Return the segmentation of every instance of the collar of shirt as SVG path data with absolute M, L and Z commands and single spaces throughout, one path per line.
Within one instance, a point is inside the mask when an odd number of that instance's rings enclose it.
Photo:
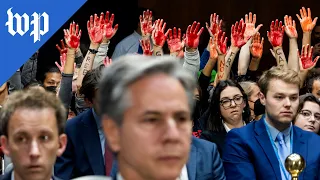
M 14 180 L 14 171 L 12 171 L 11 178 L 11 180 Z M 51 177 L 50 180 L 53 180 Z
M 276 128 L 269 124 L 265 118 L 265 115 L 263 119 L 265 121 L 267 125 L 273 141 L 276 141 L 276 139 L 277 135 L 281 132 L 276 129 Z M 283 131 L 282 132 L 284 135 L 285 136 L 284 140 L 286 143 L 289 138 L 290 140 L 290 132 L 292 128 L 292 122 L 290 125 L 290 127 L 289 127 Z
M 231 130 L 222 119 L 222 123 L 227 133 Z M 247 125 L 246 124 L 243 120 L 243 126 Z
M 142 37 L 143 36 L 139 35 L 135 30 L 132 34 L 134 37 L 140 40 Z
M 102 129 L 101 119 L 100 118 L 96 113 L 93 107 L 92 109 L 93 115 L 97 125 L 98 130 L 101 129 Z
M 184 165 L 184 166 L 179 177 L 178 176 L 177 180 L 190 180 L 188 178 L 188 174 L 186 165 Z M 117 174 L 117 180 L 124 180 L 119 171 Z

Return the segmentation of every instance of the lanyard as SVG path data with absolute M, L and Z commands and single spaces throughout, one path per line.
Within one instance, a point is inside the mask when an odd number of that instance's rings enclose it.
M 281 170 L 286 178 L 287 179 L 289 179 L 288 175 L 287 177 L 287 172 L 285 168 L 283 163 L 281 161 L 278 153 L 278 149 L 273 140 L 268 126 L 266 123 L 266 122 L 265 118 L 263 118 L 269 138 L 272 145 L 278 161 L 280 165 Z M 291 128 L 290 133 L 290 154 L 292 154 L 293 148 L 293 131 Z

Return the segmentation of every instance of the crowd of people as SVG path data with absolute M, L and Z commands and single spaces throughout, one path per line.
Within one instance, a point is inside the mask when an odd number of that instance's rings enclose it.
M 271 52 L 277 65 L 259 74 L 258 69 L 264 50 L 265 39 L 259 33 L 262 24 L 256 26 L 257 16 L 251 12 L 231 26 L 231 36 L 227 35 L 223 27 L 223 22 L 217 14 L 211 14 L 209 23 L 203 27 L 196 21 L 189 25 L 185 33 L 176 27 L 166 29 L 166 22 L 162 19 L 155 20 L 152 11 L 146 10 L 140 13 L 138 28 L 118 44 L 111 58 L 107 56 L 110 41 L 121 25 L 114 25 L 115 15 L 108 12 L 90 16 L 87 25 L 88 33 L 91 43 L 84 57 L 80 48 L 81 28 L 74 21 L 64 32 L 64 39 L 56 45 L 60 53 L 60 62 L 48 70 L 40 80 L 36 78 L 38 51 L 0 89 L 1 148 L 3 160 L 1 180 L 20 180 L 119 179 L 147 180 L 154 179 L 164 180 L 249 179 L 291 179 L 291 174 L 286 170 L 285 161 L 290 154 L 297 153 L 304 158 L 306 166 L 300 174 L 299 179 L 311 180 L 320 178 L 320 151 L 316 144 L 320 142 L 320 72 L 317 68 L 317 63 L 320 56 L 320 24 L 317 24 L 317 17 L 312 19 L 311 9 L 302 7 L 297 15 L 303 32 L 301 49 L 299 51 L 297 26 L 293 17 L 286 15 L 283 22 L 277 19 L 271 22 L 267 35 L 268 41 L 272 46 Z M 206 28 L 210 35 L 207 46 L 200 56 L 198 48 L 201 34 Z M 289 53 L 286 58 L 282 45 L 285 34 L 289 39 Z M 237 71 L 233 73 L 232 66 L 235 61 L 239 61 Z M 166 42 L 169 54 L 163 49 Z

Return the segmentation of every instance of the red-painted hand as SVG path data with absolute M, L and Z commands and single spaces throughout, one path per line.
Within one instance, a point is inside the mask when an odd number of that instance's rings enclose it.
M 151 50 L 151 44 L 149 39 L 144 39 L 146 40 L 140 40 L 140 43 L 143 50 L 143 54 L 147 56 L 152 56 L 153 52 L 153 50 Z
M 60 57 L 60 64 L 61 64 L 60 66 L 58 62 L 55 62 L 56 65 L 59 69 L 62 74 L 63 71 L 65 66 L 66 60 L 66 53 L 63 53 Z
M 251 11 L 249 14 L 249 17 L 246 13 L 245 17 L 245 21 L 246 27 L 244 35 L 245 39 L 249 39 L 256 34 L 263 25 L 261 24 L 257 26 L 259 27 L 255 28 L 256 18 L 256 14 L 252 15 Z
M 258 32 L 253 36 L 253 40 L 251 45 L 250 46 L 250 51 L 253 57 L 260 59 L 261 59 L 263 52 L 263 48 L 264 40 L 263 36 L 261 40 L 260 39 L 260 33 Z
M 107 56 L 106 56 L 104 60 L 103 61 L 104 66 L 107 67 L 111 65 L 112 63 L 112 59 Z
M 87 22 L 87 26 L 89 37 L 92 43 L 100 44 L 102 42 L 103 36 L 103 24 L 104 26 L 103 18 L 104 16 L 102 12 L 99 19 L 96 13 L 93 20 L 93 16 L 90 16 L 90 21 Z
M 142 36 L 150 36 L 154 28 L 152 22 L 152 11 L 151 11 L 148 10 L 143 12 L 143 17 L 141 14 L 140 17 L 140 23 Z
M 291 16 L 288 17 L 287 14 L 284 18 L 285 27 L 285 31 L 288 37 L 291 38 L 298 38 L 298 34 L 296 29 L 296 25 L 294 19 L 293 21 Z
M 270 32 L 268 31 L 267 33 L 268 39 L 272 46 L 275 47 L 282 46 L 284 31 L 284 26 L 282 25 L 282 21 L 279 22 L 278 19 L 274 22 L 273 20 L 270 27 Z
M 188 26 L 186 34 L 186 45 L 187 47 L 196 49 L 197 48 L 199 44 L 199 40 L 200 36 L 202 33 L 204 28 L 202 27 L 199 31 L 200 25 L 200 23 L 195 21 L 196 22 L 193 22 L 192 26 L 190 25 Z
M 58 44 L 56 44 L 56 47 L 60 53 L 60 55 L 65 54 L 63 53 L 67 53 L 68 49 L 68 48 L 64 43 L 63 39 L 60 40 L 61 47 L 60 48 Z
M 215 12 L 214 14 L 211 14 L 210 19 L 210 27 L 209 25 L 206 21 L 206 27 L 211 37 L 212 37 L 221 30 L 222 22 L 222 20 L 219 20 L 219 14 L 218 16 Z
M 235 25 L 232 25 L 231 32 L 231 42 L 232 46 L 234 46 L 240 48 L 244 45 L 246 44 L 246 42 L 251 38 L 246 38 L 244 37 L 244 33 L 246 28 L 246 24 L 242 21 L 244 20 L 240 20 L 240 23 L 236 22 Z
M 225 32 L 221 32 L 223 31 L 221 30 L 217 33 L 216 33 L 214 38 L 217 39 L 217 51 L 219 55 L 225 55 L 227 52 L 227 42 L 228 38 L 226 37 L 225 36 Z
M 210 59 L 216 60 L 218 58 L 217 45 L 218 42 L 216 36 L 213 41 L 212 37 L 211 36 L 209 41 L 210 49 Z
M 299 63 L 300 65 L 300 69 L 303 70 L 309 70 L 313 68 L 316 64 L 319 58 L 319 56 L 317 56 L 312 62 L 313 48 L 311 45 L 311 49 L 309 44 L 307 45 L 302 47 L 301 54 L 300 56 L 299 50 L 297 51 L 298 55 L 298 56 L 300 59 Z
M 103 25 L 103 38 L 107 40 L 110 40 L 116 33 L 118 29 L 118 24 L 115 25 L 113 29 L 112 25 L 113 27 L 114 18 L 114 14 L 111 15 L 110 20 L 109 17 L 109 11 L 107 11 L 106 14 L 105 19 Z M 103 16 L 103 13 L 102 14 Z
M 163 47 L 164 44 L 166 40 L 167 34 L 165 35 L 164 33 L 166 25 L 166 23 L 163 23 L 163 19 L 159 20 L 158 18 L 155 23 L 155 27 L 152 33 L 152 40 L 154 45 L 159 47 Z
M 79 48 L 80 44 L 81 30 L 79 32 L 79 26 L 75 24 L 75 22 L 71 23 L 70 24 L 69 31 L 68 29 L 64 29 L 64 36 L 66 43 L 68 46 L 69 47 L 75 49 Z
M 300 9 L 300 13 L 301 17 L 297 14 L 296 15 L 300 22 L 303 32 L 311 32 L 315 26 L 317 21 L 318 17 L 314 18 L 314 19 L 312 22 L 311 11 L 309 7 L 308 10 L 308 14 L 307 12 L 305 8 L 306 7 L 302 7 L 302 9 Z
M 167 43 L 171 54 L 172 53 L 179 52 L 183 49 L 184 45 L 183 41 L 181 41 L 181 30 L 182 29 L 178 28 L 178 32 L 177 34 L 177 30 L 175 26 L 173 29 L 173 35 L 172 33 L 172 29 L 168 29 L 168 31 L 166 33 L 167 39 Z

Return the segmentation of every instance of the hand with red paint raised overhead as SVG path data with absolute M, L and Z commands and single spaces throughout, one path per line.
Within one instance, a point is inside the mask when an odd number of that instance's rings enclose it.
M 111 14 L 110 20 L 109 17 L 109 11 L 107 11 L 105 17 L 105 18 L 102 22 L 104 23 L 100 25 L 104 26 L 103 27 L 103 42 L 105 42 L 105 43 L 109 41 L 116 33 L 118 29 L 118 24 L 115 25 L 114 28 L 112 27 L 114 22 L 114 14 Z M 103 13 L 101 13 L 101 16 L 104 17 Z
M 258 28 L 255 28 L 256 18 L 256 14 L 251 15 L 253 14 L 250 11 L 249 16 L 246 13 L 245 17 L 245 21 L 246 27 L 244 35 L 245 39 L 249 39 L 257 33 L 263 25 L 261 24 L 256 27 Z
M 240 23 L 236 22 L 235 25 L 232 25 L 231 30 L 231 44 L 232 46 L 240 48 L 247 43 L 247 41 L 251 38 L 249 37 L 246 38 L 244 35 L 246 29 L 246 25 L 241 18 Z
M 296 24 L 294 20 L 293 21 L 291 16 L 287 16 L 287 14 L 284 18 L 285 27 L 285 31 L 287 35 L 290 39 L 293 38 L 298 38 L 298 34 L 296 28 Z
M 215 12 L 214 14 L 211 14 L 210 19 L 210 27 L 209 25 L 206 21 L 206 27 L 211 37 L 215 37 L 213 36 L 221 30 L 222 23 L 222 20 L 219 20 L 219 14 L 218 16 Z
M 107 67 L 111 65 L 112 63 L 112 59 L 107 56 L 106 56 L 104 60 L 103 61 L 104 66 Z
M 97 44 L 101 44 L 101 43 L 103 39 L 104 28 L 104 24 L 103 20 L 104 16 L 102 12 L 99 19 L 97 14 L 94 15 L 94 18 L 91 14 L 90 19 L 87 23 L 87 27 L 89 36 L 91 43 Z
M 226 37 L 225 36 L 225 32 L 221 32 L 223 31 L 221 29 L 219 32 L 214 35 L 214 39 L 217 39 L 217 49 L 218 55 L 226 55 L 227 53 L 227 42 L 228 38 Z
M 182 29 L 178 28 L 178 33 L 176 27 L 173 28 L 173 32 L 172 34 L 172 29 L 168 29 L 167 33 L 166 31 L 167 41 L 168 47 L 170 51 L 170 53 L 179 53 L 182 49 L 183 51 L 184 43 L 182 39 L 181 41 L 181 30 Z
M 299 62 L 300 68 L 300 70 L 310 70 L 315 67 L 316 64 L 320 57 L 320 56 L 317 56 L 313 61 L 312 59 L 313 51 L 313 47 L 308 44 L 308 45 L 302 47 L 301 53 L 300 55 L 299 50 L 297 50 L 298 56 L 300 60 Z
M 59 69 L 61 73 L 63 72 L 67 58 L 66 53 L 63 53 L 60 57 L 60 64 L 61 64 L 60 66 L 58 62 L 55 62 L 56 65 Z
M 63 39 L 60 40 L 61 47 L 57 44 L 56 43 L 56 48 L 57 48 L 60 54 L 61 55 L 65 53 L 67 53 L 68 49 L 68 48 L 64 43 Z
M 263 48 L 264 40 L 263 36 L 260 41 L 260 33 L 258 32 L 253 36 L 253 40 L 251 45 L 250 46 L 250 51 L 252 56 L 257 59 L 261 59 L 263 52 Z
M 144 39 L 140 40 L 140 43 L 143 50 L 143 54 L 147 56 L 152 56 L 153 52 L 153 50 L 151 50 L 151 44 L 149 39 Z
M 185 42 L 188 49 L 189 48 L 196 49 L 198 48 L 200 35 L 202 34 L 204 28 L 202 27 L 200 30 L 200 23 L 195 21 L 194 21 L 192 25 L 193 26 L 189 25 L 187 29 Z
M 76 26 L 75 22 L 71 23 L 70 24 L 70 25 L 69 29 L 64 29 L 64 38 L 68 47 L 74 49 L 75 49 L 79 48 L 80 44 L 81 33 L 81 29 L 80 31 L 79 28 L 78 23 Z
M 154 31 L 153 29 L 151 38 L 153 42 L 154 45 L 162 48 L 166 40 L 167 34 L 164 34 L 165 29 L 166 27 L 166 23 L 163 23 L 163 19 L 159 20 L 159 19 L 155 21 Z
M 150 37 L 151 34 L 154 28 L 153 26 L 152 19 L 152 11 L 151 11 L 148 10 L 143 12 L 143 15 L 140 15 L 140 25 L 141 29 L 142 37 Z
M 282 24 L 282 21 L 279 22 L 278 19 L 274 22 L 273 20 L 270 26 L 270 33 L 268 30 L 267 33 L 268 39 L 271 44 L 273 47 L 277 47 L 282 46 L 284 31 L 285 28 L 284 27 Z
M 313 21 L 311 15 L 311 11 L 309 7 L 306 12 L 305 6 L 304 8 L 303 6 L 301 10 L 300 8 L 300 17 L 297 13 L 296 15 L 300 22 L 302 30 L 304 31 L 302 32 L 311 32 L 315 26 L 317 21 L 318 17 L 315 17 Z
M 215 36 L 214 41 L 212 37 L 211 36 L 209 41 L 210 51 L 210 59 L 215 60 L 218 58 L 217 46 L 218 42 L 216 37 Z

